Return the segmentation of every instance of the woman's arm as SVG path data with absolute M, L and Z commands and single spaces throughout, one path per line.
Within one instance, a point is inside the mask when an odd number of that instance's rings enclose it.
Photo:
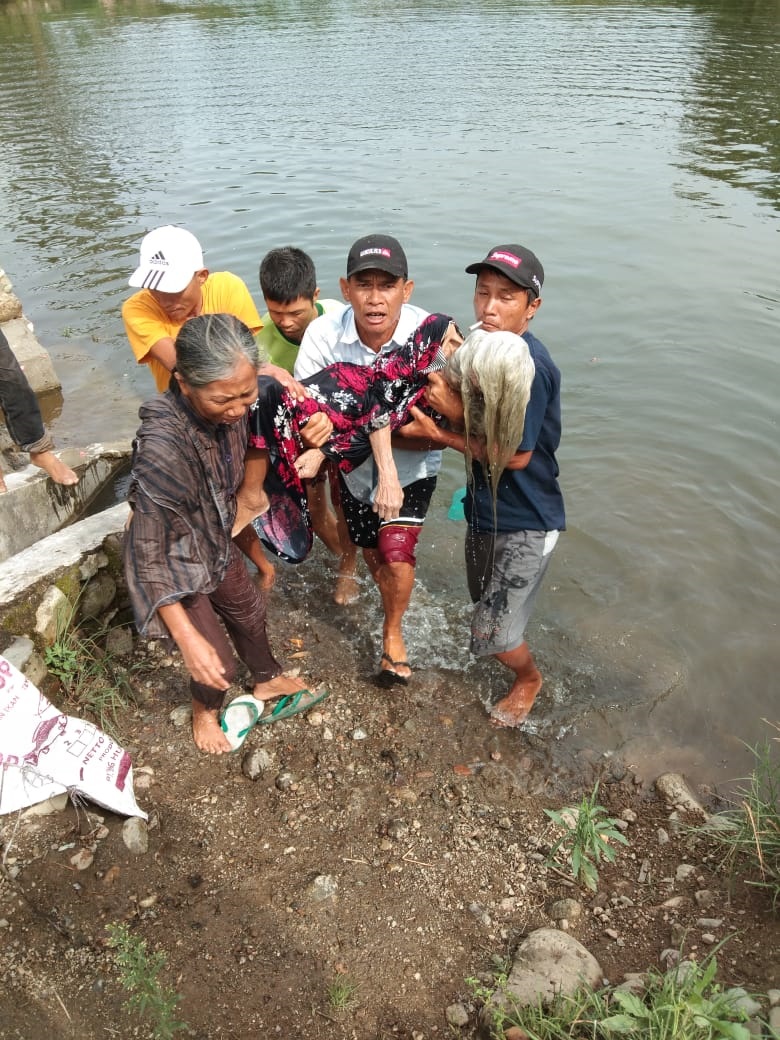
M 373 503 L 373 508 L 382 520 L 391 520 L 399 517 L 403 499 L 403 490 L 399 481 L 396 467 L 392 455 L 390 426 L 386 425 L 369 433 L 369 439 L 379 475 Z
M 317 411 L 310 415 L 301 426 L 299 433 L 302 442 L 306 448 L 322 448 L 330 439 L 333 433 L 333 423 L 324 411 Z
M 452 426 L 459 428 L 463 427 L 464 415 L 463 400 L 460 391 L 453 388 L 444 376 L 439 373 L 431 373 L 428 378 L 428 386 L 424 395 L 424 400 L 430 408 L 446 418 Z

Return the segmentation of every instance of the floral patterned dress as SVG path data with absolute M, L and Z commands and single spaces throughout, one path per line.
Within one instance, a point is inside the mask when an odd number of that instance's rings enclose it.
M 304 449 L 299 432 L 313 414 L 324 411 L 333 424 L 331 440 L 320 450 L 346 474 L 371 456 L 369 434 L 387 425 L 394 431 L 408 420 L 410 408 L 421 403 L 429 372 L 443 369 L 446 363 L 441 343 L 453 319 L 437 313 L 427 316 L 401 348 L 386 354 L 379 354 L 370 365 L 337 362 L 303 381 L 311 396 L 297 403 L 275 379 L 259 376 L 259 397 L 249 416 L 249 446 L 269 451 L 271 466 L 264 486 L 270 502 L 270 510 L 253 522 L 259 538 L 271 551 L 290 562 L 300 562 L 308 554 L 312 543 L 312 530 L 305 488 L 293 464 Z

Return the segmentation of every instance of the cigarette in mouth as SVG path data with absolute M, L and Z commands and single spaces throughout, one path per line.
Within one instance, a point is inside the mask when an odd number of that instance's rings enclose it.
M 482 325 L 482 321 L 477 321 L 469 327 L 469 331 L 473 331 L 479 329 Z

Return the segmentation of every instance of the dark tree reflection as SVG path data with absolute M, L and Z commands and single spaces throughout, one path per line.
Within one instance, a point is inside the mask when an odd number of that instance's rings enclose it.
M 689 158 L 685 165 L 693 172 L 753 191 L 762 200 L 777 209 L 780 202 L 780 4 L 775 0 L 716 0 L 692 5 L 711 26 L 693 78 L 697 93 L 687 108 L 681 127 L 684 136 L 682 151 Z

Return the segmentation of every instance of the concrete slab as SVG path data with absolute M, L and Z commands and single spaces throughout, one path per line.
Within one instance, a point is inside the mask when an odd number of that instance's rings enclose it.
M 44 578 L 60 569 L 78 563 L 83 556 L 98 549 L 108 535 L 122 531 L 129 512 L 129 506 L 124 502 L 86 518 L 38 542 L 5 561 L 0 571 L 0 607 L 13 603 Z
M 33 390 L 38 394 L 60 389 L 61 385 L 48 353 L 35 337 L 32 323 L 23 316 L 3 323 L 2 329 Z
M 7 493 L 0 494 L 0 561 L 6 560 L 71 523 L 83 515 L 114 475 L 128 463 L 131 452 L 131 441 L 122 441 L 111 444 L 93 444 L 82 450 L 66 449 L 56 454 L 80 475 L 79 484 L 69 487 L 55 484 L 37 467 L 30 465 L 19 471 L 6 474 Z

